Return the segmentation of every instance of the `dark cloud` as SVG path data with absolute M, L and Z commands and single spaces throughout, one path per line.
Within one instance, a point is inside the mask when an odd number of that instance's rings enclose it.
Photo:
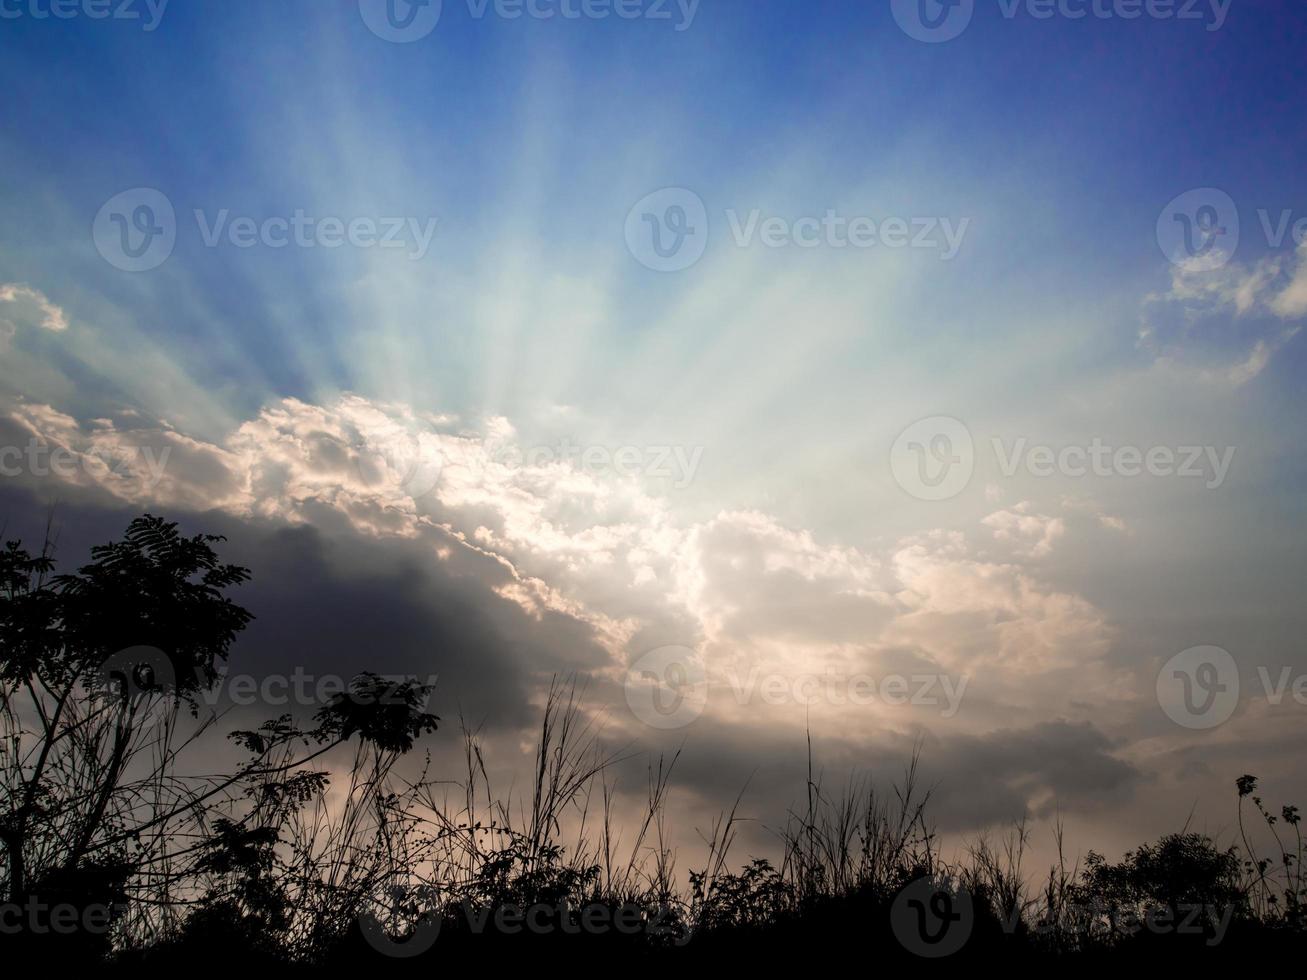
M 216 511 L 202 514 L 168 513 L 185 534 L 216 533 L 229 539 L 216 547 L 224 559 L 251 568 L 253 579 L 231 595 L 256 616 L 234 646 L 229 673 L 263 678 L 295 672 L 350 677 L 360 671 L 439 678 L 430 709 L 447 718 L 462 712 L 474 722 L 512 730 L 534 723 L 532 692 L 552 675 L 593 669 L 607 660 L 585 623 L 549 610 L 537 617 L 493 590 L 512 578 L 501 562 L 454 546 L 445 561 L 432 561 L 432 540 L 379 539 L 347 530 L 246 521 Z M 54 501 L 52 512 L 31 494 L 7 489 L 0 493 L 0 513 L 7 538 L 22 538 L 29 548 L 40 547 L 47 515 L 52 513 L 60 570 L 71 570 L 88 560 L 91 546 L 119 538 L 137 509 L 93 507 Z M 276 715 L 286 708 L 255 705 L 237 715 Z
M 1058 810 L 1092 813 L 1127 804 L 1146 775 L 1116 755 L 1114 743 L 1093 725 L 1054 722 L 1018 729 L 937 738 L 921 730 L 910 732 L 887 731 L 868 739 L 850 740 L 832 732 L 812 731 L 812 773 L 828 798 L 837 799 L 852 785 L 860 783 L 892 795 L 917 753 L 919 757 L 917 793 L 930 792 L 928 818 L 941 833 L 966 834 L 1010 824 L 1026 815 L 1037 819 L 1051 816 Z M 749 819 L 741 833 L 744 844 L 764 853 L 788 813 L 805 808 L 809 770 L 808 742 L 803 733 L 746 731 L 701 720 L 683 731 L 657 734 L 639 746 L 626 778 L 634 780 L 647 757 L 681 751 L 674 785 L 696 797 L 698 810 L 708 813 L 728 807 L 742 792 L 741 815 Z

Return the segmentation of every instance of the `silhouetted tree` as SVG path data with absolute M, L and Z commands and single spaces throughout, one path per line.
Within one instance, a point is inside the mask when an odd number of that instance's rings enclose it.
M 216 683 L 234 640 L 253 617 L 225 594 L 250 578 L 248 569 L 219 561 L 211 534 L 184 538 L 173 524 L 148 514 L 131 522 L 122 540 L 92 549 L 92 561 L 71 575 L 55 575 L 49 544 L 37 555 L 10 541 L 0 552 L 0 838 L 3 849 L 0 888 L 12 903 L 126 909 L 158 928 L 177 924 L 200 888 L 200 912 L 236 908 L 271 933 L 287 924 L 291 901 L 276 872 L 281 834 L 289 815 L 325 790 L 327 775 L 307 768 L 312 761 L 354 738 L 359 749 L 375 752 L 384 771 L 423 734 L 434 730 L 438 719 L 420 709 L 428 691 L 416 682 L 391 683 L 366 673 L 319 711 L 311 728 L 301 730 L 288 716 L 232 737 L 250 758 L 225 775 L 190 775 L 176 771 L 179 753 L 213 728 L 217 715 L 200 717 L 198 697 Z M 106 928 L 90 943 L 98 952 L 107 948 Z M 196 721 L 185 734 L 179 722 L 184 711 Z

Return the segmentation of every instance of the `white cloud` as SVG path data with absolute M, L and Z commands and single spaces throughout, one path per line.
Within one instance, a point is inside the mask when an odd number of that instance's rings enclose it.
M 1295 322 L 1307 317 L 1307 242 L 1290 255 L 1271 255 L 1251 265 L 1231 261 L 1216 269 L 1197 261 L 1177 264 L 1172 270 L 1170 290 L 1146 297 L 1140 345 L 1153 351 L 1159 362 L 1172 370 L 1186 370 L 1201 381 L 1239 387 L 1257 377 L 1284 346 L 1297 335 L 1302 326 Z M 1214 330 L 1206 323 L 1222 316 L 1229 320 Z
M 1280 292 L 1269 301 L 1269 307 L 1274 314 L 1286 320 L 1307 318 L 1307 240 L 1298 247 L 1295 264 L 1289 273 L 1289 282 Z
M 1008 560 L 989 559 L 961 532 L 929 532 L 870 550 L 825 541 L 756 510 L 725 510 L 706 520 L 686 522 L 632 479 L 558 463 L 509 463 L 501 451 L 513 428 L 501 418 L 476 427 L 351 395 L 325 406 L 288 399 L 269 405 L 216 446 L 137 418 L 129 430 L 105 420 L 83 424 L 46 406 L 20 405 L 11 414 L 27 431 L 90 458 L 123 455 L 145 445 L 171 450 L 163 473 L 146 482 L 137 471 L 87 466 L 78 478 L 118 498 L 163 507 L 222 510 L 238 516 L 316 524 L 330 514 L 366 535 L 431 541 L 432 562 L 453 547 L 488 557 L 511 574 L 493 588 L 534 616 L 562 615 L 587 625 L 611 658 L 610 679 L 620 680 L 627 662 L 651 647 L 672 643 L 700 648 L 718 684 L 754 669 L 789 675 L 818 669 L 878 675 L 903 667 L 964 675 L 983 670 L 987 698 L 1026 699 L 1031 718 L 1056 717 L 1067 703 L 1065 682 L 1041 686 L 1040 675 L 1078 670 L 1082 691 L 1113 682 L 1103 662 L 1114 635 L 1104 616 L 1086 600 L 1049 587 L 1022 561 L 1047 555 L 1066 530 L 1062 518 L 1037 514 L 1026 502 L 988 516 L 980 527 L 1015 546 Z M 434 481 L 413 485 L 411 458 L 391 451 L 396 441 L 437 462 Z M 849 710 L 848 725 L 886 724 L 888 715 Z M 742 724 L 759 724 L 757 711 L 735 711 L 722 709 Z
M 992 530 L 995 538 L 1000 541 L 1017 542 L 1020 553 L 1030 557 L 1044 557 L 1050 554 L 1056 541 L 1065 534 L 1066 526 L 1063 519 L 1032 513 L 1030 501 L 1023 501 L 1008 509 L 998 511 L 983 518 L 981 523 Z
M 64 311 L 46 297 L 43 293 L 24 284 L 10 283 L 0 285 L 0 303 L 16 303 L 27 302 L 34 305 L 39 316 L 41 328 L 60 334 L 68 329 L 68 320 Z M 12 324 L 10 331 L 12 337 Z
M 1106 513 L 1096 501 L 1085 497 L 1075 496 L 1065 496 L 1059 501 L 1064 511 L 1075 513 L 1084 513 L 1090 515 L 1100 527 L 1119 532 L 1127 535 L 1131 533 L 1131 528 L 1123 518 Z

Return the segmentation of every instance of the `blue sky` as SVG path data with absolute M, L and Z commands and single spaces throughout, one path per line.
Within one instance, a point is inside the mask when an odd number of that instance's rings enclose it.
M 152 31 L 135 20 L 41 17 L 48 0 L 7 0 L 0 26 L 0 81 L 9 93 L 0 134 L 0 299 L 0 391 L 16 427 L 93 453 L 128 431 L 178 450 L 167 481 L 150 489 L 20 480 L 33 514 L 53 495 L 79 508 L 152 506 L 299 525 L 347 539 L 452 532 L 536 583 L 620 668 L 656 633 L 731 662 L 794 663 L 904 651 L 954 671 L 972 657 L 995 681 L 957 737 L 982 740 L 1005 725 L 1087 724 L 1107 741 L 1084 748 L 1146 780 L 1186 770 L 1193 800 L 1240 773 L 1187 771 L 1191 732 L 1170 730 L 1147 687 L 1169 655 L 1205 642 L 1230 649 L 1249 679 L 1260 664 L 1302 663 L 1297 592 L 1302 564 L 1304 273 L 1291 228 L 1307 215 L 1302 59 L 1307 20 L 1297 4 L 1257 0 L 1191 4 L 1192 18 L 1063 16 L 1084 7 L 977 0 L 967 29 L 943 44 L 913 39 L 887 3 L 708 0 L 663 19 L 478 17 L 464 0 L 445 0 L 438 26 L 419 41 L 392 44 L 371 31 L 356 2 L 171 2 Z M 392 431 L 361 407 L 439 428 L 444 482 L 422 500 L 368 502 L 305 444 Z M 451 456 L 477 457 L 506 430 L 521 444 L 700 450 L 693 478 L 579 485 L 555 472 L 452 476 Z M 1236 449 L 1220 487 L 1197 478 L 1004 474 L 992 442 L 1086 447 L 1096 438 L 1115 446 Z M 752 213 L 790 223 L 825 215 L 965 228 L 954 256 L 933 248 L 736 245 L 731 230 Z M 887 460 L 896 437 L 918 418 L 961 419 L 976 444 L 973 480 L 942 502 L 907 493 Z M 289 219 L 298 211 L 317 219 L 401 219 L 407 249 L 205 245 L 215 221 Z M 91 228 L 107 202 L 134 188 L 153 188 L 175 208 L 176 248 L 157 268 L 127 273 L 99 253 Z M 702 200 L 709 228 L 703 257 L 681 272 L 651 270 L 625 233 L 636 202 L 671 187 Z M 1220 220 L 1240 222 L 1239 248 L 1209 269 L 1171 263 L 1157 238 L 1180 194 L 1217 188 Z M 1270 742 L 1234 722 L 1222 729 L 1223 766 Z M 1052 703 L 1073 664 L 1089 665 L 1082 704 Z M 727 711 L 713 731 L 729 747 L 750 724 Z M 829 596 L 895 606 L 892 625 Z M 1290 229 L 1280 242 L 1267 240 L 1260 211 Z M 61 311 L 65 329 L 42 328 L 42 302 Z M 923 721 L 876 719 L 901 737 Z M 980 621 L 995 647 L 960 639 Z M 1285 763 L 1279 778 L 1301 789 L 1304 773 Z M 488 581 L 488 609 L 507 593 Z M 858 635 L 888 630 L 864 650 Z
M 66 232 L 124 186 L 158 186 L 185 212 L 194 207 L 277 214 L 306 197 L 328 209 L 439 216 L 442 227 L 432 260 L 404 273 L 415 289 L 476 275 L 468 258 L 519 240 L 542 275 L 593 264 L 644 180 L 688 186 L 708 199 L 804 214 L 834 205 L 871 180 L 908 207 L 931 213 L 977 213 L 976 246 L 949 274 L 949 290 L 914 299 L 914 339 L 964 332 L 979 314 L 1009 323 L 1051 298 L 1102 304 L 1149 289 L 1157 270 L 1152 217 L 1178 192 L 1201 185 L 1225 188 L 1245 209 L 1294 207 L 1302 200 L 1301 131 L 1284 116 L 1298 96 L 1302 19 L 1282 4 L 1235 3 L 1219 32 L 1197 22 L 1004 19 L 996 2 L 981 5 L 967 33 L 947 44 L 925 45 L 906 37 L 883 4 L 704 3 L 683 33 L 672 22 L 473 19 L 463 3 L 449 4 L 432 36 L 413 45 L 388 45 L 369 33 L 353 4 L 172 4 L 152 34 L 129 22 L 15 20 L 5 25 L 4 81 L 16 92 L 6 133 L 6 228 L 22 229 L 19 261 L 75 272 L 79 257 Z M 182 239 L 186 283 L 168 282 L 210 305 L 228 342 L 261 364 L 273 391 L 305 394 L 324 381 L 351 387 L 360 381 L 339 356 L 312 370 L 287 353 L 288 316 L 313 323 L 313 332 L 349 333 L 330 294 L 353 263 L 293 254 L 213 259 Z M 665 309 L 669 291 L 626 263 L 612 271 L 621 295 Z M 299 282 L 293 309 L 278 317 L 237 281 Z M 203 322 L 183 322 L 178 304 L 163 323 L 141 324 L 154 335 L 204 337 Z M 458 353 L 468 329 L 442 319 L 431 333 Z M 457 386 L 471 366 L 454 356 L 444 383 Z M 771 179 L 763 201 L 734 202 Z M 248 379 L 248 365 L 206 361 Z

